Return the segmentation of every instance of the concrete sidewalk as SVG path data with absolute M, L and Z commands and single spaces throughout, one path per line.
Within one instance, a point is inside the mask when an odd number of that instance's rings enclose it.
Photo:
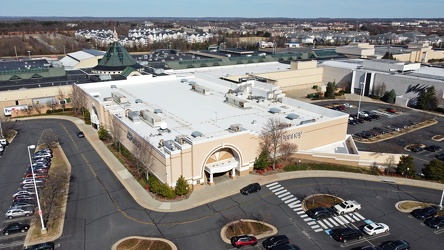
M 86 125 L 83 120 L 74 117 L 64 116 L 45 116 L 44 119 L 60 119 L 72 121 L 80 130 L 84 132 L 85 136 L 103 160 L 108 166 L 138 204 L 143 207 L 150 210 L 162 212 L 174 212 L 186 210 L 239 193 L 241 188 L 250 183 L 257 182 L 262 185 L 273 182 L 289 179 L 319 177 L 342 178 L 365 180 L 369 181 L 395 183 L 399 185 L 408 185 L 440 190 L 444 190 L 444 184 L 402 178 L 383 176 L 379 176 L 351 173 L 338 172 L 334 171 L 301 171 L 274 173 L 266 175 L 252 174 L 236 178 L 236 180 L 227 180 L 212 186 L 205 186 L 204 188 L 194 191 L 188 199 L 182 201 L 172 202 L 163 202 L 155 199 L 138 183 L 124 166 L 120 162 L 108 149 L 103 142 L 99 140 L 97 130 L 90 125 Z M 30 117 L 22 120 L 31 119 L 42 119 L 42 117 Z

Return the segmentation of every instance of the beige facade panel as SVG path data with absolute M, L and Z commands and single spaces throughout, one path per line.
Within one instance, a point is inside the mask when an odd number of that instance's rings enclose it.
M 317 67 L 317 61 L 313 60 L 311 61 L 292 61 L 290 66 L 290 70 L 297 70 L 312 69 Z
M 325 83 L 332 82 L 334 81 L 336 83 L 336 87 L 345 89 L 349 87 L 351 83 L 352 79 L 352 72 L 354 72 L 350 69 L 343 68 L 339 68 L 327 66 L 322 66 L 324 70 L 323 73 L 322 82 Z

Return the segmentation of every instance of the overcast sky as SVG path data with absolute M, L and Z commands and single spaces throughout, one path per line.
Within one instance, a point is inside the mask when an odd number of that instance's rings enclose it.
M 76 0 L 72 1 L 64 0 L 15 0 L 9 1 L 1 0 L 0 16 L 60 16 L 75 17 L 79 16 L 102 17 L 251 17 L 255 18 L 266 17 L 311 18 L 325 17 L 332 18 L 444 18 L 444 0 L 314 0 L 218 0 L 214 1 L 204 0 Z

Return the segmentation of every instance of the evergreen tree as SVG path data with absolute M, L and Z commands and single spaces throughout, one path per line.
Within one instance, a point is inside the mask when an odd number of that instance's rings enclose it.
M 396 94 L 394 90 L 393 89 L 390 91 L 386 91 L 383 96 L 382 98 L 381 96 L 381 100 L 388 103 L 395 103 L 396 99 Z
M 435 110 L 438 106 L 438 100 L 436 95 L 436 91 L 434 86 L 430 86 L 422 91 L 419 95 L 417 101 L 417 105 L 415 106 L 419 109 L 426 110 Z
M 326 90 L 325 95 L 325 97 L 330 98 L 335 98 L 335 94 L 334 96 L 335 90 L 335 86 L 334 82 L 332 83 L 333 82 L 329 82 L 328 81 Z
M 429 164 L 424 164 L 424 168 L 422 170 L 422 174 L 423 172 L 425 178 L 429 180 L 442 181 L 444 180 L 444 162 L 441 161 L 437 159 L 433 159 Z
M 263 151 L 262 151 L 257 159 L 255 160 L 254 167 L 255 170 L 261 170 L 267 168 L 269 164 L 268 161 L 268 154 L 265 150 Z
M 185 195 L 189 193 L 189 185 L 183 176 L 181 175 L 178 179 L 176 184 L 175 191 L 176 195 L 180 196 Z
M 413 176 L 415 174 L 415 170 L 414 161 L 413 163 L 414 158 L 413 157 L 409 155 L 405 156 L 404 155 L 400 157 L 400 160 L 397 166 L 398 166 L 396 170 L 397 174 L 409 176 Z

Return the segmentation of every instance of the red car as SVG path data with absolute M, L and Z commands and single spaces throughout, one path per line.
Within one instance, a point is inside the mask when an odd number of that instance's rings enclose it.
M 393 108 L 387 108 L 387 112 L 392 113 L 396 113 L 396 110 Z
M 254 246 L 257 244 L 257 238 L 251 235 L 238 235 L 240 236 L 235 236 L 231 237 L 231 245 L 237 248 L 241 248 L 240 247 L 249 245 Z

